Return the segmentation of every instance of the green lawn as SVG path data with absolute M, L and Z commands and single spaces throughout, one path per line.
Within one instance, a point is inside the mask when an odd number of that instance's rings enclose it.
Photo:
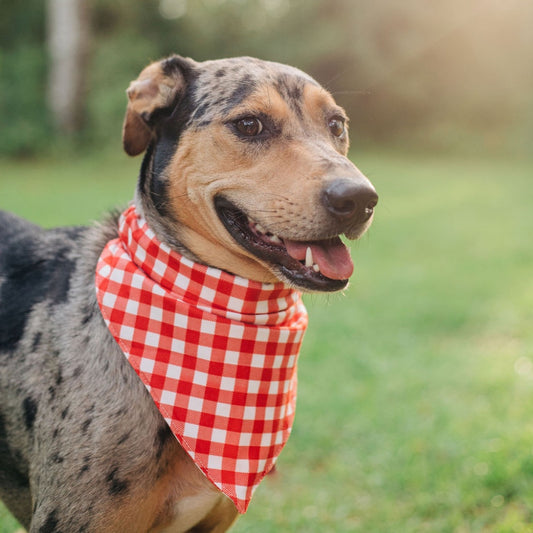
M 299 403 L 293 434 L 278 463 L 278 472 L 259 487 L 248 512 L 233 529 L 237 533 L 319 532 L 404 533 L 533 532 L 533 161 L 410 155 L 375 152 L 355 155 L 356 163 L 374 182 L 380 195 L 375 222 L 368 235 L 353 246 L 357 274 L 345 295 L 307 297 L 311 323 L 300 360 Z M 0 206 L 47 225 L 84 222 L 131 198 L 138 162 L 103 154 L 78 160 L 25 163 L 0 162 Z M 0 533 L 12 533 L 17 525 L 0 509 Z

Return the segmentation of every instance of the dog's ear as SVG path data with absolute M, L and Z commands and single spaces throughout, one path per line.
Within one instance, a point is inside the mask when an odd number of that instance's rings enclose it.
M 153 137 L 156 124 L 158 119 L 171 113 L 185 89 L 188 75 L 196 64 L 192 59 L 176 56 L 172 56 L 166 59 L 151 64 L 142 71 L 137 79 L 131 82 L 126 94 L 129 100 L 123 125 L 123 147 L 128 155 L 135 156 L 145 151 Z

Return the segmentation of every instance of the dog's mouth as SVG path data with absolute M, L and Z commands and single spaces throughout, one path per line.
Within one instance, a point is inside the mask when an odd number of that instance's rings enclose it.
M 272 234 L 224 197 L 218 196 L 214 202 L 217 214 L 227 230 L 240 245 L 259 259 L 267 262 L 282 276 L 290 283 L 307 290 L 329 292 L 340 290 L 346 286 L 354 268 L 349 251 L 339 236 L 321 240 L 301 241 L 295 241 Z

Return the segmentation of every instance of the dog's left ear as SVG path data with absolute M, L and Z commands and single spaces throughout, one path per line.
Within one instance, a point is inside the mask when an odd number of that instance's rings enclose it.
M 123 147 L 128 155 L 135 156 L 145 151 L 153 137 L 157 120 L 171 113 L 183 93 L 186 86 L 187 75 L 197 63 L 190 59 L 175 55 L 161 61 L 152 63 L 141 72 L 138 78 L 130 83 L 127 93 L 129 100 L 123 125 Z

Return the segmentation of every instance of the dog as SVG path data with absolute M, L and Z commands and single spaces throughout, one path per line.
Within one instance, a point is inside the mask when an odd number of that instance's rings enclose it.
M 94 226 L 44 229 L 3 211 L 0 217 L 0 498 L 23 526 L 33 533 L 70 532 L 225 532 L 239 515 L 235 503 L 210 481 L 176 438 L 105 323 L 95 291 L 95 272 L 103 249 L 120 234 L 118 213 Z M 131 157 L 144 152 L 134 203 L 150 231 L 172 251 L 192 262 L 255 282 L 306 292 L 330 292 L 345 289 L 354 267 L 341 235 L 357 240 L 371 224 L 378 197 L 372 183 L 348 160 L 348 119 L 333 97 L 310 76 L 291 66 L 245 57 L 199 62 L 176 55 L 148 65 L 127 90 L 128 102 L 123 128 L 123 147 Z

